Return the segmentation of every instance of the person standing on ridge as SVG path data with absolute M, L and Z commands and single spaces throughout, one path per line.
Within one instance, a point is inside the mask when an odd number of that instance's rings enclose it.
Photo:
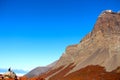
M 11 72 L 11 67 L 7 70 L 10 72 Z

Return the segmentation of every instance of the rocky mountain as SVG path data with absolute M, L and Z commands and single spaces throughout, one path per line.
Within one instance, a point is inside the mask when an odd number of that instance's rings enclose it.
M 111 71 L 115 69 L 119 66 L 120 66 L 120 15 L 119 13 L 115 13 L 110 10 L 105 10 L 107 11 L 102 12 L 98 18 L 98 19 L 92 31 L 87 36 L 83 38 L 79 44 L 73 45 L 67 47 L 65 52 L 60 59 L 56 65 L 53 69 L 55 69 L 61 66 L 63 66 L 65 67 L 72 63 L 74 63 L 75 66 L 69 73 L 76 71 L 89 65 L 98 65 L 103 66 L 105 67 L 107 71 Z
M 41 75 L 42 74 L 46 72 L 52 68 L 54 65 L 55 67 L 55 65 L 57 61 L 54 62 L 44 67 L 39 67 L 35 68 L 29 72 L 25 75 L 26 77 L 30 78 Z
M 94 26 L 93 30 L 81 40 L 79 44 L 73 45 L 71 45 L 67 47 L 65 52 L 60 58 L 57 62 L 55 66 L 53 66 L 53 68 L 49 70 L 45 73 L 39 76 L 38 79 L 41 80 L 80 80 L 119 80 L 120 78 L 120 56 L 120 13 L 116 13 L 111 11 L 112 10 L 107 10 L 103 12 L 102 12 L 98 18 L 96 23 Z M 84 77 L 84 78 L 82 77 L 83 75 Z M 88 78 L 85 78 L 86 77 Z

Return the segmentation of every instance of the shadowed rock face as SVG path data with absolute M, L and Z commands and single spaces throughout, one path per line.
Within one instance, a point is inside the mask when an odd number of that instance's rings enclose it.
M 105 68 L 107 71 L 111 71 L 115 69 L 119 66 L 120 66 L 120 14 L 112 12 L 108 12 L 106 11 L 101 14 L 100 15 L 97 20 L 96 24 L 95 24 L 93 29 L 87 36 L 83 38 L 79 44 L 73 45 L 67 47 L 65 52 L 58 61 L 56 65 L 56 66 L 53 67 L 53 69 L 59 68 L 61 66 L 67 66 L 72 63 L 74 63 L 75 67 L 70 70 L 68 74 L 69 74 L 80 69 L 85 67 L 89 65 L 99 65 L 105 67 Z
M 55 65 L 57 61 L 54 62 L 44 67 L 38 67 L 32 70 L 25 75 L 26 76 L 29 78 L 35 77 L 40 75 L 46 72 L 52 68 L 54 65 L 55 67 Z
M 48 67 L 38 67 L 32 70 L 24 76 L 28 76 L 26 77 L 31 78 L 37 76 L 38 76 L 43 73 L 47 72 L 50 68 Z

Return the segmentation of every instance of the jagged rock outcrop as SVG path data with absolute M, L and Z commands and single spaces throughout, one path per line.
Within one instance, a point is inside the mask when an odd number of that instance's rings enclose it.
M 120 66 L 120 14 L 118 13 L 112 12 L 111 10 L 107 10 L 103 12 L 102 12 L 98 18 L 96 24 L 94 26 L 93 30 L 85 37 L 81 40 L 79 44 L 73 45 L 67 47 L 65 52 L 58 61 L 56 65 L 54 66 L 52 70 L 56 69 L 62 66 L 66 67 L 72 63 L 74 63 L 74 65 L 75 67 L 70 70 L 67 74 L 67 75 L 80 69 L 85 67 L 89 65 L 99 65 L 105 67 L 105 68 L 107 71 L 111 71 L 115 69 Z
M 6 72 L 2 75 L 3 77 L 3 79 L 17 79 L 17 76 L 11 69 L 10 67 L 8 70 L 8 72 Z

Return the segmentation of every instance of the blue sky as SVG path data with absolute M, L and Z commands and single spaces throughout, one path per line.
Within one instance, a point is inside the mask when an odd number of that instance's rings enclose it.
M 91 0 L 93 1 L 87 0 L 0 0 L 0 56 L 0 68 L 6 69 L 10 67 L 14 69 L 30 70 L 38 66 L 44 66 L 49 64 L 56 60 L 58 60 L 63 53 L 65 52 L 65 48 L 69 45 L 75 44 L 79 43 L 82 38 L 88 33 L 91 31 L 99 15 L 103 10 L 110 9 L 116 12 L 120 10 L 120 1 L 118 0 Z

